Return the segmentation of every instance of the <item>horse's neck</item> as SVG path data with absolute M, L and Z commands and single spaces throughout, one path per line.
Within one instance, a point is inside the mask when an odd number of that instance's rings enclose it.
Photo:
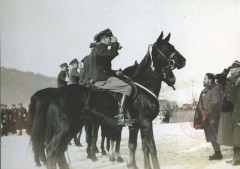
M 135 70 L 135 71 L 132 76 L 132 79 L 138 83 L 145 87 L 151 91 L 158 97 L 161 87 L 161 81 L 160 77 L 156 78 L 155 73 L 151 66 L 152 66 L 152 61 L 149 53 L 149 51 L 141 62 L 137 67 Z

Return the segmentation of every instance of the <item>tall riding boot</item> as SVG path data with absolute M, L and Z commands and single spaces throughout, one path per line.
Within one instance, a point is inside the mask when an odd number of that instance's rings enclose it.
M 209 156 L 209 160 L 221 160 L 223 157 L 221 153 L 221 151 L 215 151 L 214 155 L 213 156 Z
M 124 118 L 126 110 L 126 101 L 127 103 L 128 96 L 123 94 L 120 102 L 119 108 L 119 112 L 117 116 L 117 125 L 121 126 L 125 126 L 125 120 Z
M 234 155 L 232 159 L 230 160 L 224 161 L 229 164 L 233 163 L 236 155 L 236 148 L 234 146 Z
M 240 165 L 240 147 L 234 147 L 234 151 L 235 155 L 234 159 L 232 163 L 233 166 L 237 166 Z
M 215 141 L 212 141 L 211 143 L 215 152 L 214 155 L 210 156 L 209 155 L 209 160 L 221 160 L 223 157 L 221 153 L 220 145 Z

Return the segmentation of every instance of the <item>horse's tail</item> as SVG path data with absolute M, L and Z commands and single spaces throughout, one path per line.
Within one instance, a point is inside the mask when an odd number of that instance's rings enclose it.
M 30 121 L 29 125 L 28 129 L 29 128 L 32 145 L 33 151 L 35 155 L 39 155 L 42 152 L 44 152 L 45 146 L 44 147 L 45 139 L 46 123 L 48 104 L 49 100 L 45 99 L 47 98 L 42 98 L 41 96 L 37 95 L 31 98 L 31 102 L 29 106 L 29 116 L 31 117 L 28 117 Z
M 46 125 L 45 140 L 48 144 L 49 143 L 53 136 L 53 128 L 52 121 L 50 113 L 52 108 L 52 106 L 50 103 L 49 107 L 48 112 L 46 116 L 47 116 Z

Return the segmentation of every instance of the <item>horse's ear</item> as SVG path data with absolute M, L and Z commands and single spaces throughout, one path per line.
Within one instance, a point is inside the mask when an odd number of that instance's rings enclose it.
M 171 33 L 168 34 L 168 35 L 164 40 L 168 42 L 171 36 Z
M 134 65 L 138 65 L 137 59 L 136 61 L 135 59 Z
M 163 37 L 163 30 L 157 40 L 157 42 L 161 41 Z

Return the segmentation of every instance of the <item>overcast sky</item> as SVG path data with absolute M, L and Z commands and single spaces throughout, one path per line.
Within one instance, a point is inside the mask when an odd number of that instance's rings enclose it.
M 170 41 L 175 47 L 187 60 L 187 64 L 184 69 L 175 71 L 178 80 L 195 81 L 202 81 L 203 77 L 206 72 L 218 73 L 228 66 L 236 59 L 240 60 L 240 1 L 236 0 L 145 0 L 51 0 L 0 0 L 1 46 L 1 65 L 25 71 L 30 71 L 56 77 L 60 70 L 59 65 L 64 62 L 68 63 L 74 58 L 81 59 L 90 53 L 89 45 L 93 40 L 95 34 L 109 27 L 123 47 L 118 57 L 113 62 L 113 69 L 124 68 L 134 63 L 135 60 L 141 61 L 147 51 L 148 45 L 155 42 L 162 30 L 166 36 L 170 31 L 172 35 Z

